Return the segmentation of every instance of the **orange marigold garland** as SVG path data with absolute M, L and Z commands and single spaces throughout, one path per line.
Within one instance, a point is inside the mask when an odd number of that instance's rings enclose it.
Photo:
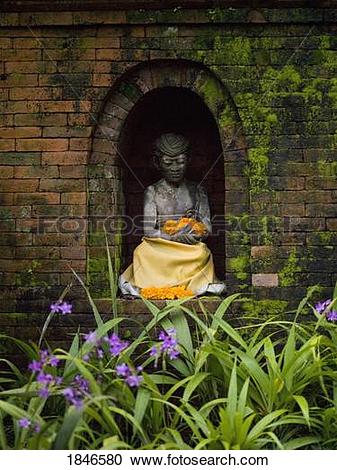
M 173 235 L 186 228 L 189 226 L 190 230 L 196 234 L 203 237 L 207 232 L 206 226 L 202 223 L 193 218 L 183 217 L 178 221 L 170 219 L 165 222 L 163 226 L 163 230 L 168 234 Z
M 168 300 L 172 300 L 181 298 L 194 296 L 193 292 L 189 289 L 187 289 L 183 286 L 177 286 L 173 287 L 150 287 L 141 289 L 140 293 L 143 298 L 154 300 L 160 300 L 164 299 Z

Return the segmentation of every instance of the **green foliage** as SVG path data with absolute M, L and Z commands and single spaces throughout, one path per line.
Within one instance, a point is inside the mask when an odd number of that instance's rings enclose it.
M 276 317 L 250 325 L 236 328 L 224 319 L 235 302 L 238 318 L 241 310 L 246 315 L 247 300 L 235 294 L 224 299 L 213 314 L 208 312 L 200 299 L 203 315 L 198 315 L 194 309 L 186 306 L 184 299 L 169 302 L 161 309 L 151 302 L 143 300 L 153 318 L 118 355 L 112 355 L 106 343 L 102 343 L 103 355 L 96 355 L 96 343 L 77 334 L 68 352 L 58 349 L 53 353 L 61 362 L 56 373 L 63 378 L 62 384 L 51 385 L 49 398 L 38 395 L 39 385 L 34 374 L 26 374 L 9 361 L 2 360 L 4 367 L 0 376 L 0 448 L 5 449 L 273 449 L 302 449 L 337 448 L 336 430 L 337 405 L 336 382 L 337 327 L 309 304 L 314 289 L 310 289 L 307 296 L 300 304 L 295 318 L 290 322 L 278 317 L 286 307 L 286 302 L 255 303 L 251 312 L 258 318 L 261 312 L 266 310 Z M 180 355 L 174 360 L 163 354 L 160 359 L 148 354 L 151 348 L 158 345 L 156 338 L 159 330 L 169 331 L 175 328 Z M 126 320 L 118 315 L 104 323 L 87 286 L 75 273 L 77 279 L 86 291 L 97 326 L 94 337 L 98 340 L 105 338 Z M 79 408 L 68 406 L 62 391 L 79 375 L 88 382 L 88 389 Z M 116 372 L 116 366 L 125 363 L 133 370 L 142 365 L 142 381 L 139 387 L 131 387 Z M 38 349 L 20 341 L 2 336 L 1 341 L 12 341 L 26 353 L 30 361 L 38 359 Z M 19 427 L 19 421 L 25 417 L 40 428 L 35 432 Z M 312 321 L 303 322 L 300 312 L 312 309 Z M 109 253 L 110 281 L 115 282 L 114 268 Z M 337 300 L 337 284 L 332 303 L 327 309 L 331 309 Z M 116 291 L 111 287 L 112 303 Z

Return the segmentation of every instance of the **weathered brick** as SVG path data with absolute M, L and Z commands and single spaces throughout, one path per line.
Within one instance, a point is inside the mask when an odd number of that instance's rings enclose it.
M 0 178 L 12 178 L 14 173 L 14 168 L 10 166 L 2 166 L 1 164 L 0 169 Z
M 43 60 L 49 61 L 47 60 L 56 61 L 60 60 L 63 61 L 70 61 L 69 56 L 69 49 L 59 49 L 51 48 L 49 49 L 43 49 Z M 75 56 L 83 60 L 95 60 L 95 48 L 82 49 L 76 48 Z M 95 40 L 95 38 L 91 38 L 89 39 Z M 58 66 L 58 72 L 60 69 Z
M 85 191 L 86 187 L 86 179 L 59 179 L 49 179 L 41 180 L 39 187 L 40 191 L 48 191 L 69 192 Z
M 42 139 L 35 138 L 37 139 L 22 139 L 16 141 L 16 150 L 21 151 L 50 151 L 59 152 L 67 150 L 69 145 L 68 139 L 57 138 L 53 139 L 41 138 Z
M 66 165 L 68 166 L 64 166 L 60 167 L 60 177 L 63 178 L 85 178 L 86 176 L 86 167 L 83 165 L 78 165 L 74 166 L 70 165 Z
M 61 258 L 73 260 L 74 259 L 86 259 L 86 247 L 63 247 L 65 248 L 61 248 Z
M 116 78 L 113 74 L 95 73 L 93 75 L 93 80 L 92 82 L 93 86 L 98 87 L 108 87 L 112 86 Z
M 282 204 L 280 207 L 280 214 L 283 216 L 297 216 L 302 217 L 309 214 L 306 213 L 305 204 Z
M 269 273 L 267 274 L 261 273 L 257 274 L 252 274 L 252 282 L 253 286 L 258 287 L 277 287 L 279 284 L 278 278 L 278 274 L 273 273 L 275 274 Z
M 62 193 L 61 196 L 61 204 L 72 204 L 76 205 L 80 204 L 86 204 L 87 200 L 87 193 L 85 192 L 71 192 L 69 193 Z
M 116 61 L 121 60 L 122 54 L 121 55 L 121 50 L 117 49 L 112 49 L 108 48 L 110 49 L 98 49 L 96 52 L 96 59 L 99 60 L 111 60 Z
M 23 258 L 24 259 L 40 259 L 44 258 L 51 259 L 56 259 L 60 258 L 60 249 L 57 247 L 45 247 L 39 246 L 41 247 L 15 247 L 15 256 L 19 259 Z
M 72 25 L 73 21 L 73 16 L 72 12 L 60 11 L 54 12 L 56 11 L 48 12 L 30 12 L 29 13 L 21 12 L 19 16 L 20 25 L 26 27 L 27 25 L 31 25 L 35 27 L 38 25 L 43 25 L 41 26 L 49 25 L 54 26 L 55 24 L 60 25 Z
M 51 113 L 58 112 L 72 112 L 77 111 L 82 112 L 86 112 L 90 111 L 91 107 L 91 102 L 87 101 L 82 101 L 78 102 L 71 100 L 64 100 L 60 101 L 42 101 L 40 104 L 40 112 L 47 112 Z
M 7 165 L 28 165 L 33 164 L 33 165 L 41 163 L 40 162 L 40 152 L 29 152 L 25 153 L 21 152 L 9 152 L 5 153 L 2 153 L 1 156 L 2 161 Z
M 92 129 L 90 126 L 80 127 L 66 127 L 54 126 L 52 127 L 43 127 L 43 137 L 88 137 L 91 135 Z
M 58 217 L 62 216 L 67 217 L 82 217 L 86 216 L 87 212 L 87 207 L 84 205 L 64 205 L 43 205 L 33 206 L 32 213 L 34 217 Z
M 39 61 L 41 58 L 42 53 L 41 49 L 29 49 L 31 50 L 23 49 L 7 49 L 2 52 L 2 59 L 5 61 Z
M 59 170 L 57 166 L 40 166 L 34 165 L 36 166 L 15 166 L 15 178 L 58 178 L 59 174 Z
M 85 244 L 85 234 L 55 233 L 51 234 L 50 232 L 46 234 L 33 234 L 33 245 L 36 246 L 76 246 Z
M 0 234 L 0 246 L 28 246 L 32 244 L 32 235 L 27 233 L 15 233 L 7 234 L 3 233 L 5 234 Z
M 45 87 L 33 88 L 28 87 L 24 88 L 19 87 L 15 87 L 10 90 L 10 100 L 53 100 L 57 100 L 61 99 L 62 95 L 62 88 L 49 87 L 49 88 Z
M 0 204 L 3 205 L 11 205 L 13 204 L 14 196 L 12 193 L 4 193 L 0 192 Z
M 40 137 L 42 133 L 42 129 L 39 127 L 8 127 L 4 128 L 0 128 L 0 136 L 2 139 L 11 138 L 23 138 Z
M 306 207 L 306 216 L 317 217 L 334 217 L 337 213 L 337 204 L 307 204 Z
M 33 74 L 13 72 L 14 73 L 7 74 L 6 78 L 2 81 L 2 86 L 9 87 L 19 87 L 17 86 L 23 87 L 28 86 L 30 87 L 39 85 L 38 84 L 38 74 Z
M 1 183 L 1 190 L 4 192 L 11 192 L 24 193 L 34 191 L 36 191 L 38 187 L 39 181 L 36 179 L 17 179 L 13 180 L 2 180 Z
M 29 205 L 15 206 L 10 206 L 2 205 L 4 206 L 0 206 L 0 218 L 11 218 L 16 219 L 30 217 L 31 213 L 31 208 Z
M 52 151 L 50 152 L 42 152 L 42 165 L 81 165 L 86 164 L 88 157 L 88 152 L 75 151 L 57 152 Z
M 85 150 L 89 150 L 91 147 L 91 140 L 87 138 L 74 138 L 70 139 L 70 150 L 78 150 L 80 151 Z
M 43 204 L 41 205 L 50 204 L 60 204 L 60 194 L 55 192 L 39 193 L 37 192 L 32 194 L 27 193 L 19 194 L 14 194 L 14 203 L 19 205 L 24 204 L 36 205 Z
M 327 228 L 328 230 L 337 232 L 337 219 L 336 217 L 334 218 L 328 218 L 327 221 Z M 335 215 L 337 215 L 337 210 L 336 213 Z
M 0 151 L 4 151 L 4 152 L 8 151 L 12 151 L 15 150 L 15 140 L 13 139 L 7 139 L 3 138 L 1 139 L 0 140 Z
M 20 126 L 42 125 L 45 126 L 62 126 L 66 125 L 67 121 L 67 113 L 33 113 L 31 114 L 16 114 L 14 118 L 15 125 Z
M 9 61 L 5 63 L 5 72 L 8 73 L 41 73 L 39 72 L 49 73 L 56 72 L 57 68 L 56 64 L 52 62 L 34 61 Z

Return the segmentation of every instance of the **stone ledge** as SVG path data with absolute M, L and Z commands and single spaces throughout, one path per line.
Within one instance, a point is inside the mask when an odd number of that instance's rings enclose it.
M 256 0 L 253 2 L 249 0 L 151 0 L 50 0 L 4 0 L 0 6 L 0 11 L 11 11 L 15 12 L 22 11 L 56 11 L 105 10 L 122 9 L 126 10 L 143 9 L 168 9 L 193 8 L 198 9 L 205 8 L 235 8 L 250 7 L 259 8 L 263 7 L 268 8 L 294 8 L 315 6 L 318 2 L 305 0 Z M 319 3 L 321 8 L 334 8 L 337 3 L 333 0 L 323 0 Z

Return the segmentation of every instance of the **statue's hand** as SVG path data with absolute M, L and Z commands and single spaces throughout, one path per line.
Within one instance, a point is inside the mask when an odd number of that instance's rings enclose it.
M 200 240 L 194 235 L 189 233 L 187 234 L 181 233 L 172 236 L 172 240 L 175 241 L 186 244 L 193 245 L 199 242 Z

